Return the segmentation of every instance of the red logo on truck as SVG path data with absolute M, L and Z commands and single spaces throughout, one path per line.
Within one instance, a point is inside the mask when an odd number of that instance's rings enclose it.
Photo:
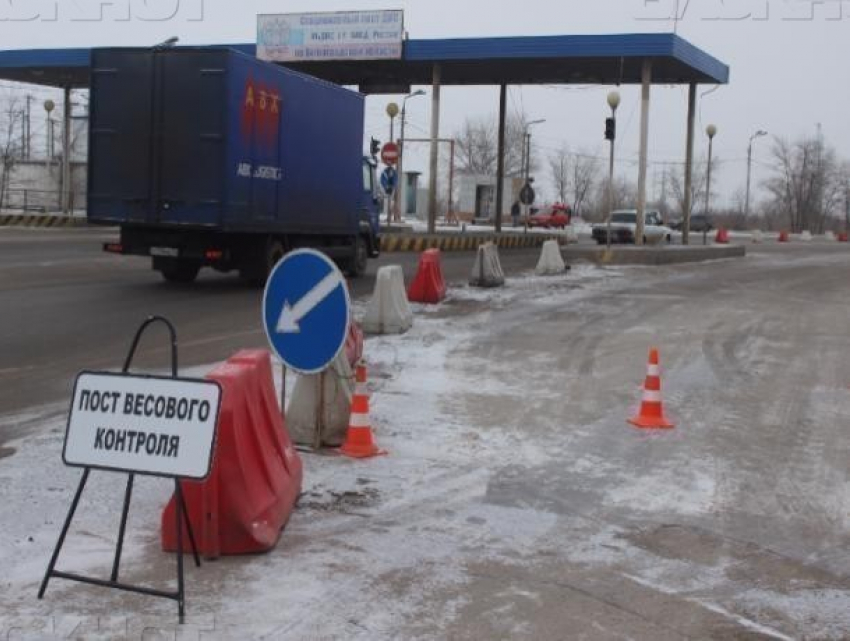
M 277 145 L 282 107 L 282 98 L 278 92 L 262 83 L 249 79 L 246 84 L 245 93 L 242 108 L 242 133 L 247 142 L 253 137 L 257 144 L 263 148 L 272 148 Z

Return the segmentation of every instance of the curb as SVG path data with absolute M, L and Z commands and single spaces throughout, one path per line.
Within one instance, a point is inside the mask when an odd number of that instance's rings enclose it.
M 584 260 L 603 265 L 665 265 L 732 258 L 741 258 L 746 256 L 746 245 L 731 245 L 715 246 L 664 246 L 656 248 L 648 247 L 642 249 L 631 247 L 612 247 L 609 253 L 605 247 L 576 246 L 565 249 L 563 253 L 566 260 Z
M 41 228 L 80 227 L 84 227 L 88 225 L 87 220 L 84 218 L 63 216 L 59 215 L 22 215 L 0 215 L 0 226 L 36 227 Z
M 381 252 L 386 253 L 411 252 L 420 252 L 434 248 L 445 252 L 464 251 L 476 251 L 479 246 L 487 242 L 491 242 L 501 249 L 540 247 L 547 240 L 561 240 L 559 236 L 539 234 L 465 234 L 447 234 L 425 235 L 403 234 L 385 235 L 381 236 Z

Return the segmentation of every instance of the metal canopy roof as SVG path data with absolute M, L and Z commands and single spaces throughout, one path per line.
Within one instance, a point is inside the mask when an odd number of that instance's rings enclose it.
M 358 85 L 363 88 L 431 84 L 433 65 L 440 64 L 442 85 L 557 84 L 640 84 L 642 62 L 647 59 L 653 62 L 652 83 L 657 84 L 726 84 L 729 79 L 729 67 L 675 34 L 641 34 L 548 36 L 411 40 L 405 42 L 402 60 L 305 62 L 286 64 L 292 68 L 339 84 Z M 89 82 L 91 48 L 0 51 L 0 79 L 56 86 L 87 87 Z M 250 55 L 256 55 L 256 47 L 252 44 L 226 45 Z

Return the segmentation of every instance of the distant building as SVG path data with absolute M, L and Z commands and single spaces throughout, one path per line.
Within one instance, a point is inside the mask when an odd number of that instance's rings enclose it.
M 494 220 L 496 211 L 496 190 L 497 182 L 495 176 L 460 174 L 458 178 L 458 188 L 457 213 L 459 218 L 464 221 L 481 220 Z M 512 205 L 517 199 L 522 186 L 522 179 L 510 177 L 503 180 L 503 195 L 502 220 L 509 220 Z

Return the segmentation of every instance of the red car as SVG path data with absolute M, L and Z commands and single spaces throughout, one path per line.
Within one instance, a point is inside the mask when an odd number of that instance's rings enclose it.
M 571 208 L 567 205 L 557 203 L 530 217 L 528 221 L 529 227 L 537 227 L 549 229 L 557 228 L 563 229 L 570 224 L 572 213 Z

